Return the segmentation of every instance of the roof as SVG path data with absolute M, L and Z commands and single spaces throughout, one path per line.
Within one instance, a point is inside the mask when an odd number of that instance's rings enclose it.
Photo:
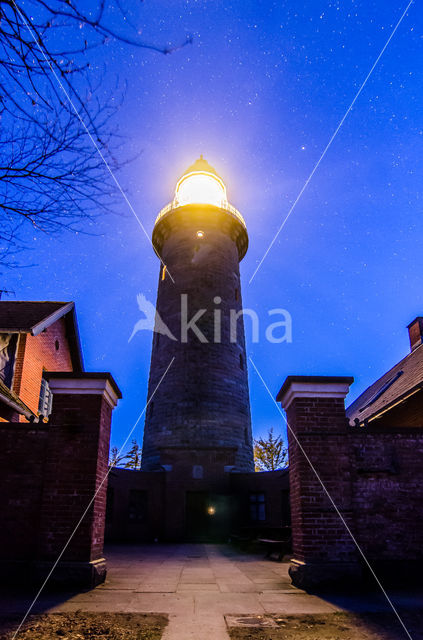
M 185 171 L 183 175 L 186 175 L 193 172 L 206 172 L 211 173 L 219 177 L 220 177 L 215 169 L 204 159 L 202 153 L 199 158 Z
M 61 318 L 65 318 L 67 336 L 71 352 L 72 362 L 73 366 L 76 371 L 83 371 L 83 367 L 82 354 L 77 323 L 76 318 L 74 302 L 42 301 L 0 301 L 0 333 L 28 333 L 34 336 L 38 335 L 45 329 Z
M 7 405 L 19 413 L 23 415 L 28 419 L 32 417 L 36 417 L 32 411 L 19 397 L 19 396 L 9 389 L 0 378 L 0 402 L 3 401 Z
M 423 386 L 423 344 L 411 351 L 404 359 L 403 359 L 369 387 L 348 407 L 346 414 L 350 421 L 358 419 L 361 423 L 387 410 L 398 402 L 405 399 Z
M 66 308 L 74 303 L 42 301 L 41 302 L 23 301 L 0 301 L 0 332 L 10 333 L 17 332 L 31 333 L 32 335 L 36 335 L 41 332 L 44 327 L 39 326 L 47 322 L 47 326 L 70 310 Z M 57 316 L 52 319 L 50 323 L 47 321 L 53 316 Z

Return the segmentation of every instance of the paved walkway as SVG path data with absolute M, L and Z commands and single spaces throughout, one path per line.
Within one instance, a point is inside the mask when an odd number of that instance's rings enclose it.
M 109 579 L 102 589 L 104 594 L 125 585 L 133 590 L 134 594 L 127 611 L 165 612 L 169 614 L 169 623 L 162 640 L 199 640 L 203 631 L 215 640 L 228 640 L 224 614 L 262 614 L 287 609 L 303 612 L 306 604 L 309 612 L 322 612 L 335 611 L 334 607 L 319 599 L 305 594 L 292 587 L 287 570 L 289 565 L 269 561 L 259 557 L 240 554 L 227 546 L 203 545 L 173 545 L 162 547 L 146 547 L 139 556 L 139 560 L 134 563 L 134 552 L 123 549 L 115 549 L 109 557 Z M 294 597 L 295 603 L 289 600 Z
M 370 598 L 344 597 L 323 599 L 306 593 L 292 586 L 288 574 L 288 564 L 266 560 L 262 557 L 242 554 L 225 545 L 155 545 L 110 547 L 105 551 L 109 569 L 106 582 L 92 591 L 60 598 L 43 594 L 33 611 L 89 611 L 165 613 L 169 615 L 169 623 L 162 640 L 199 640 L 203 631 L 215 640 L 228 640 L 225 614 L 239 615 L 276 613 L 285 615 L 327 613 L 344 610 L 387 610 L 386 600 L 380 594 Z M 8 603 L 2 602 L 9 612 L 24 612 L 30 601 L 10 598 Z M 422 604 L 421 594 L 415 594 L 415 607 Z M 406 606 L 413 606 L 413 598 L 406 596 Z M 399 595 L 394 602 L 401 607 L 401 599 Z

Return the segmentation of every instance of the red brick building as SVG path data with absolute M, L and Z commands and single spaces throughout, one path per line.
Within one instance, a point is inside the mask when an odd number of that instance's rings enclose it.
M 54 371 L 83 372 L 83 363 L 75 312 L 74 303 L 56 302 L 0 301 L 0 420 L 25 421 L 37 418 L 41 409 L 40 404 L 40 394 L 44 371 Z

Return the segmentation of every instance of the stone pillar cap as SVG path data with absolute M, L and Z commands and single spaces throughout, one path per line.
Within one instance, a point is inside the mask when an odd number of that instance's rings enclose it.
M 345 398 L 349 390 L 350 385 L 354 382 L 354 378 L 350 376 L 308 376 L 292 375 L 287 377 L 275 399 L 281 403 L 283 408 L 287 409 L 293 400 L 298 397 L 309 398 Z
M 112 376 L 109 372 L 44 372 L 43 375 L 48 382 L 53 394 L 103 394 L 108 403 L 113 407 L 116 406 L 118 399 L 122 398 L 121 392 L 117 384 Z

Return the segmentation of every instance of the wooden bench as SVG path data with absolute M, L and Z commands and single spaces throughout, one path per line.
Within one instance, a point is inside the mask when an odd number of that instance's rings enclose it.
M 275 554 L 277 556 L 277 560 L 280 562 L 282 561 L 285 554 L 289 549 L 290 544 L 290 540 L 278 540 L 266 538 L 259 538 L 258 542 L 266 548 L 266 553 L 265 557 L 270 558 Z

